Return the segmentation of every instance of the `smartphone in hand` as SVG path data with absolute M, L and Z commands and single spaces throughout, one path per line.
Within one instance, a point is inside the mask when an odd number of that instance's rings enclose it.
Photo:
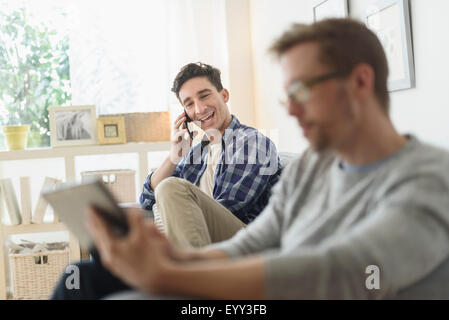
M 186 117 L 185 126 L 189 135 L 192 141 L 194 139 L 193 134 L 190 130 L 188 124 L 188 123 L 192 122 L 192 120 L 189 116 L 185 110 L 184 112 Z

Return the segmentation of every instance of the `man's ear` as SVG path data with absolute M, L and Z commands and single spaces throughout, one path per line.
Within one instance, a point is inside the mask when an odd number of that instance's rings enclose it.
M 375 95 L 375 74 L 373 68 L 369 65 L 365 63 L 361 63 L 354 68 L 350 76 L 351 81 L 351 85 L 353 90 L 354 95 L 363 100 L 364 100 L 368 97 Z
M 229 91 L 227 89 L 223 88 L 220 93 L 220 94 L 223 98 L 223 99 L 226 104 L 229 100 Z

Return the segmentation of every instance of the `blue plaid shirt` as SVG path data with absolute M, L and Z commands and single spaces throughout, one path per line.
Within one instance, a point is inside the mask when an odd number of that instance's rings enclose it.
M 232 120 L 222 137 L 222 151 L 221 158 L 217 165 L 215 170 L 213 194 L 214 199 L 225 207 L 246 224 L 252 221 L 264 208 L 268 203 L 271 188 L 279 179 L 281 171 L 280 160 L 273 142 L 254 128 L 240 124 L 237 118 L 233 115 Z M 197 185 L 207 166 L 208 146 L 203 147 L 200 142 L 190 149 L 189 153 L 181 160 L 174 171 L 172 176 L 185 179 L 193 184 Z M 151 173 L 146 178 L 140 198 L 140 205 L 146 209 L 151 209 L 155 202 L 154 192 L 150 185 Z

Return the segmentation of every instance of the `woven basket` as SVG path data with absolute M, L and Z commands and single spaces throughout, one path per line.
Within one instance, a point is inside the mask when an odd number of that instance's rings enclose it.
M 112 193 L 116 197 L 117 201 L 121 203 L 136 202 L 135 181 L 135 170 L 104 170 L 102 171 L 89 171 L 81 172 L 82 180 L 83 181 L 90 176 L 95 176 L 99 177 Z
M 69 263 L 69 252 L 66 248 L 65 250 L 55 250 L 35 253 L 19 254 L 9 254 L 9 259 L 13 276 L 13 299 L 48 299 L 56 284 L 61 275 Z

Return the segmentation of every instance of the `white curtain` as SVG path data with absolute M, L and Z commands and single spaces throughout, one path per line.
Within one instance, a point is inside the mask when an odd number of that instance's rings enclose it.
M 69 54 L 73 105 L 81 105 L 92 104 L 97 105 L 97 114 L 106 114 L 130 112 L 166 111 L 178 104 L 170 90 L 174 77 L 181 67 L 187 63 L 200 61 L 214 65 L 222 71 L 222 80 L 225 86 L 228 82 L 226 27 L 224 0 L 118 0 L 112 1 L 90 0 L 68 2 L 70 47 Z

